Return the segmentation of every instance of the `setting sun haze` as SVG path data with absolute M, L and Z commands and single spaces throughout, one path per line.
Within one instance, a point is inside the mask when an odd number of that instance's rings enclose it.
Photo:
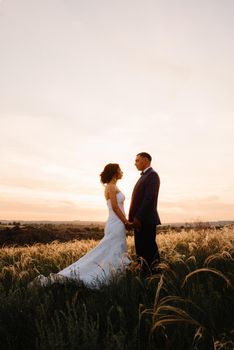
M 127 213 L 133 188 L 140 175 L 134 165 L 136 154 L 144 150 L 152 155 L 152 166 L 159 174 L 161 181 L 158 208 L 162 223 L 201 220 L 234 220 L 234 214 L 234 40 L 234 2 L 230 0 L 182 0 L 146 1 L 134 0 L 102 1 L 50 0 L 31 1 L 1 0 L 0 5 L 0 183 L 0 220 L 83 220 L 106 221 L 107 209 L 99 175 L 107 163 L 119 163 L 123 171 L 123 179 L 117 184 L 126 196 L 125 208 Z

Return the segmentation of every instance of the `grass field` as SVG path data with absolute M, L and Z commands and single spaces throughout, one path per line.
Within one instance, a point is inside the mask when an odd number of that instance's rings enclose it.
M 139 275 L 132 269 L 118 276 L 114 276 L 110 284 L 101 286 L 99 290 L 88 289 L 81 284 L 53 285 L 46 288 L 35 287 L 28 290 L 27 285 L 39 273 L 47 275 L 51 272 L 57 272 L 73 262 L 95 246 L 99 241 L 90 239 L 69 241 L 62 243 L 57 241 L 47 244 L 36 244 L 24 247 L 1 247 L 0 252 L 0 349 L 6 350 L 11 349 L 83 349 L 87 350 L 94 349 L 136 349 L 181 350 L 198 349 L 233 350 L 234 346 L 234 274 L 234 227 L 225 227 L 219 230 L 208 228 L 182 230 L 178 232 L 169 231 L 158 235 L 157 239 L 162 259 L 162 273 L 145 278 Z M 133 237 L 128 237 L 129 253 L 134 260 Z

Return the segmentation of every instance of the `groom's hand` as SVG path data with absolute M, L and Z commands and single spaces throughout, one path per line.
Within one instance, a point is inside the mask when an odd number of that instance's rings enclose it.
M 125 228 L 128 230 L 132 230 L 133 226 L 133 223 L 130 223 L 128 220 L 125 224 Z
M 140 231 L 142 225 L 140 220 L 136 218 L 134 218 L 133 225 L 134 228 L 138 231 Z

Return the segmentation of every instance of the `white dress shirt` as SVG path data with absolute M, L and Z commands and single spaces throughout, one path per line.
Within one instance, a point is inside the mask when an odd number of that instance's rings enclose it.
M 150 166 L 148 167 L 142 171 L 144 173 L 149 169 L 152 167 Z

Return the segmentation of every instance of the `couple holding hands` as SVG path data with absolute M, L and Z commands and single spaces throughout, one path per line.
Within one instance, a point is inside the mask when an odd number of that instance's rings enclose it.
M 125 196 L 117 186 L 117 182 L 122 178 L 123 174 L 119 165 L 114 163 L 107 164 L 100 175 L 101 181 L 105 186 L 105 196 L 109 214 L 105 226 L 103 239 L 99 242 L 97 246 L 71 265 L 60 271 L 56 274 L 52 273 L 47 277 L 40 275 L 35 278 L 33 282 L 42 286 L 57 282 L 63 283 L 69 280 L 82 281 L 85 285 L 96 288 L 100 282 L 107 283 L 113 273 L 124 270 L 131 262 L 127 253 L 126 230 L 134 230 L 135 249 L 138 263 L 142 271 L 152 273 L 157 266 L 160 260 L 156 239 L 156 228 L 161 222 L 157 210 L 157 204 L 160 181 L 158 174 L 151 166 L 151 156 L 145 152 L 141 152 L 136 155 L 135 164 L 137 170 L 141 171 L 141 176 L 134 187 L 132 195 L 129 213 L 129 219 L 126 218 L 124 207 Z

